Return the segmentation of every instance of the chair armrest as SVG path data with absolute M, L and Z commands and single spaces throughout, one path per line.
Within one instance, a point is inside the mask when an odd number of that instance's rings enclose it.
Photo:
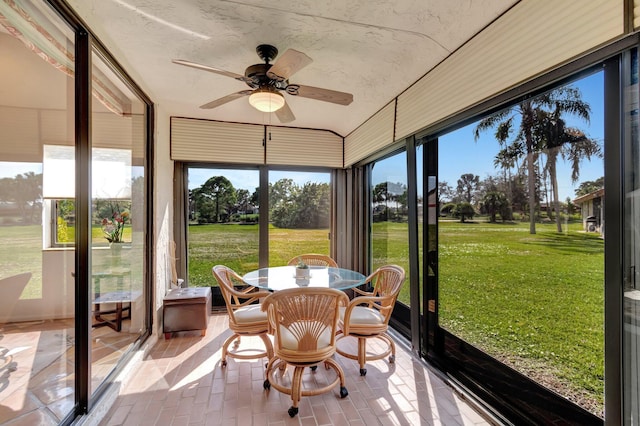
M 352 290 L 356 293 L 362 296 L 372 296 L 373 294 L 372 292 L 368 292 L 360 289 L 358 287 L 354 287 Z
M 266 291 L 259 291 L 248 294 L 234 295 L 236 302 L 233 307 L 234 310 L 251 304 L 271 294 L 270 292 Z
M 380 304 L 376 302 L 383 302 L 391 298 L 388 296 L 381 297 L 367 296 L 361 296 L 355 298 L 350 301 L 345 310 L 343 321 L 343 330 L 344 334 L 349 334 L 350 322 L 352 312 L 355 307 L 362 305 L 366 305 L 370 308 L 374 308 L 381 312 L 386 318 L 387 312 L 391 310 L 380 305 Z
M 376 302 L 383 302 L 391 298 L 388 296 L 374 296 L 366 295 L 364 296 L 359 296 L 352 299 L 349 304 L 348 309 L 353 309 L 353 307 L 361 305 L 366 304 L 370 307 L 375 307 L 380 310 L 381 306 Z

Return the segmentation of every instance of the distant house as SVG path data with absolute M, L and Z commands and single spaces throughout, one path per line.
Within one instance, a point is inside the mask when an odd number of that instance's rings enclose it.
M 604 212 L 603 208 L 604 204 L 604 188 L 602 188 L 577 198 L 573 200 L 573 203 L 581 208 L 583 227 L 586 232 L 598 232 L 604 237 Z

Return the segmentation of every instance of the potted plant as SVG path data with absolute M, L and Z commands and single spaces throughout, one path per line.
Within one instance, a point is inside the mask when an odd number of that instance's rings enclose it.
M 111 218 L 104 218 L 102 221 L 102 230 L 105 238 L 109 243 L 111 250 L 111 267 L 120 266 L 121 258 L 121 253 L 124 241 L 124 231 L 125 225 L 130 218 L 128 211 L 121 212 L 118 210 L 113 213 Z
M 310 270 L 308 265 L 299 257 L 298 259 L 298 263 L 296 267 L 296 278 L 309 278 L 310 274 Z

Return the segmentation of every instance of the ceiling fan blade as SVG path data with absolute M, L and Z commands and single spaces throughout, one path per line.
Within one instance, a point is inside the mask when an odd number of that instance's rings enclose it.
M 220 106 L 236 99 L 249 95 L 254 91 L 251 90 L 246 90 L 238 92 L 223 97 L 210 102 L 200 106 L 201 109 L 212 109 Z
M 287 86 L 286 90 L 289 94 L 312 99 L 343 105 L 349 105 L 353 100 L 353 95 L 349 93 L 314 87 L 294 84 Z
M 179 59 L 175 59 L 171 61 L 176 64 L 182 65 L 202 70 L 233 78 L 237 80 L 249 83 L 253 82 L 253 80 L 243 75 L 238 74 L 231 72 L 200 64 L 185 60 Z
M 293 49 L 289 49 L 281 55 L 267 72 L 267 76 L 272 79 L 280 81 L 283 81 L 287 79 L 292 75 L 309 64 L 313 61 L 310 57 L 303 53 Z
M 288 104 L 288 103 L 285 102 L 284 106 L 277 110 L 276 111 L 275 113 L 281 123 L 287 123 L 291 122 L 295 120 L 295 117 L 293 113 Z

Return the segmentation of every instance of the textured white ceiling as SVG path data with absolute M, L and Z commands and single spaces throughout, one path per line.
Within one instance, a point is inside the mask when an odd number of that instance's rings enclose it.
M 516 0 L 283 0 L 277 2 L 262 0 L 69 0 L 69 3 L 154 101 L 171 115 L 219 120 L 280 125 L 274 114 L 261 113 L 250 106 L 246 96 L 214 109 L 204 110 L 198 106 L 210 101 L 248 88 L 245 84 L 228 77 L 174 64 L 171 59 L 184 59 L 240 74 L 250 65 L 262 62 L 254 51 L 258 44 L 273 44 L 282 53 L 289 48 L 304 52 L 313 59 L 312 63 L 292 76 L 289 82 L 352 93 L 355 101 L 347 106 L 284 95 L 297 119 L 288 126 L 327 129 L 344 136 L 352 131 L 511 6 Z

